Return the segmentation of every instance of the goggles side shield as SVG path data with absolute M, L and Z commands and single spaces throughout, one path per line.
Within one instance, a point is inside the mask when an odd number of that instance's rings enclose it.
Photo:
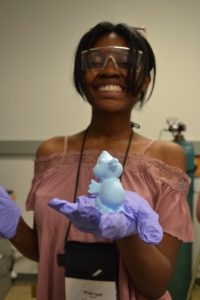
M 91 48 L 92 49 L 82 51 L 81 55 L 83 56 L 81 57 L 82 63 L 82 69 L 83 71 L 90 70 L 100 70 L 104 68 L 108 62 L 108 61 L 112 60 L 113 64 L 114 65 L 116 69 L 121 68 L 128 68 L 129 65 L 136 66 L 138 67 L 140 65 L 142 52 L 140 50 L 137 55 L 136 51 L 132 53 L 130 53 L 130 48 L 126 47 L 114 46 L 109 46 L 105 47 Z

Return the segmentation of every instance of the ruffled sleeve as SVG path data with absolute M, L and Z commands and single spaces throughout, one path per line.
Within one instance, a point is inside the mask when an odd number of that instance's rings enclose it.
M 175 237 L 184 242 L 192 242 L 194 239 L 193 225 L 187 197 L 190 184 L 190 180 L 188 176 L 183 172 L 177 168 L 175 168 L 166 166 L 159 169 L 159 173 L 157 179 L 158 192 L 158 196 L 155 208 L 159 215 L 159 221 L 163 228 L 163 231 Z
M 48 173 L 48 171 L 50 171 L 52 165 L 52 161 L 49 156 L 45 158 L 39 158 L 34 161 L 34 178 L 33 176 L 31 187 L 27 197 L 26 204 L 26 209 L 29 210 L 34 210 L 35 199 L 35 195 L 36 191 L 41 183 L 43 179 Z

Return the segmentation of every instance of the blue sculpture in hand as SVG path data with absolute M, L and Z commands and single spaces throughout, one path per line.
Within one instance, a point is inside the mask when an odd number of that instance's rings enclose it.
M 48 202 L 50 206 L 64 215 L 80 230 L 84 232 L 88 232 L 99 238 L 103 238 L 115 240 L 135 234 L 138 234 L 143 241 L 150 244 L 159 244 L 163 236 L 163 231 L 161 226 L 159 223 L 159 215 L 152 209 L 147 200 L 135 192 L 124 190 L 119 178 L 123 171 L 123 168 L 118 159 L 112 157 L 107 151 L 103 151 L 100 155 L 93 170 L 93 172 L 97 179 L 97 181 L 91 180 L 88 191 L 90 195 L 81 195 L 76 198 L 76 202 L 72 202 L 65 199 L 62 200 L 57 198 L 52 199 Z
M 96 195 L 96 205 L 101 213 L 118 212 L 122 211 L 122 205 L 124 198 L 125 192 L 119 178 L 123 171 L 123 168 L 121 164 L 118 159 L 113 157 L 106 151 L 102 151 L 98 159 L 94 168 L 93 169 L 93 173 L 98 180 L 98 182 L 92 179 L 87 192 L 93 195 Z

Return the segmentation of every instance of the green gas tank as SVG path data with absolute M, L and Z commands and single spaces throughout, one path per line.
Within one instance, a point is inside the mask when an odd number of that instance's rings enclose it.
M 188 195 L 188 202 L 190 207 L 191 213 L 192 215 L 193 213 L 193 202 L 194 186 L 194 182 L 195 164 L 195 156 L 194 147 L 192 143 L 185 140 L 183 136 L 181 135 L 176 135 L 174 141 L 176 142 L 182 146 L 184 150 L 186 157 L 186 172 L 189 177 L 190 177 L 191 181 L 191 182 Z
M 180 248 L 175 267 L 172 279 L 170 285 L 169 290 L 173 300 L 185 300 L 187 296 L 187 292 L 190 284 L 192 267 L 192 243 L 183 243 Z M 193 214 L 193 205 L 194 183 L 195 161 L 195 156 L 193 144 L 190 142 L 185 140 L 185 138 L 182 133 L 186 128 L 185 124 L 178 122 L 174 123 L 171 129 L 169 126 L 169 131 L 171 131 L 173 135 L 173 141 L 177 143 L 183 147 L 185 153 L 186 159 L 186 174 L 190 177 L 191 181 L 188 194 L 188 202 L 192 216 Z

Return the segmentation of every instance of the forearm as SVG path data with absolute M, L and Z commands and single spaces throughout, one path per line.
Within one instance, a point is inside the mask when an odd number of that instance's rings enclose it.
M 156 246 L 148 245 L 143 242 L 137 235 L 133 235 L 135 236 L 130 236 L 117 241 L 117 244 L 121 254 L 123 262 L 130 276 L 132 281 L 137 288 L 141 293 L 149 299 L 155 299 L 163 295 L 167 288 L 170 278 L 172 271 L 172 266 L 168 260 Z
M 22 218 L 21 216 L 18 224 L 16 233 L 14 237 L 10 239 L 11 242 L 18 250 L 20 252 L 25 256 L 30 259 L 35 261 L 39 261 L 39 256 L 38 245 L 37 234 L 36 230 L 29 227 Z

